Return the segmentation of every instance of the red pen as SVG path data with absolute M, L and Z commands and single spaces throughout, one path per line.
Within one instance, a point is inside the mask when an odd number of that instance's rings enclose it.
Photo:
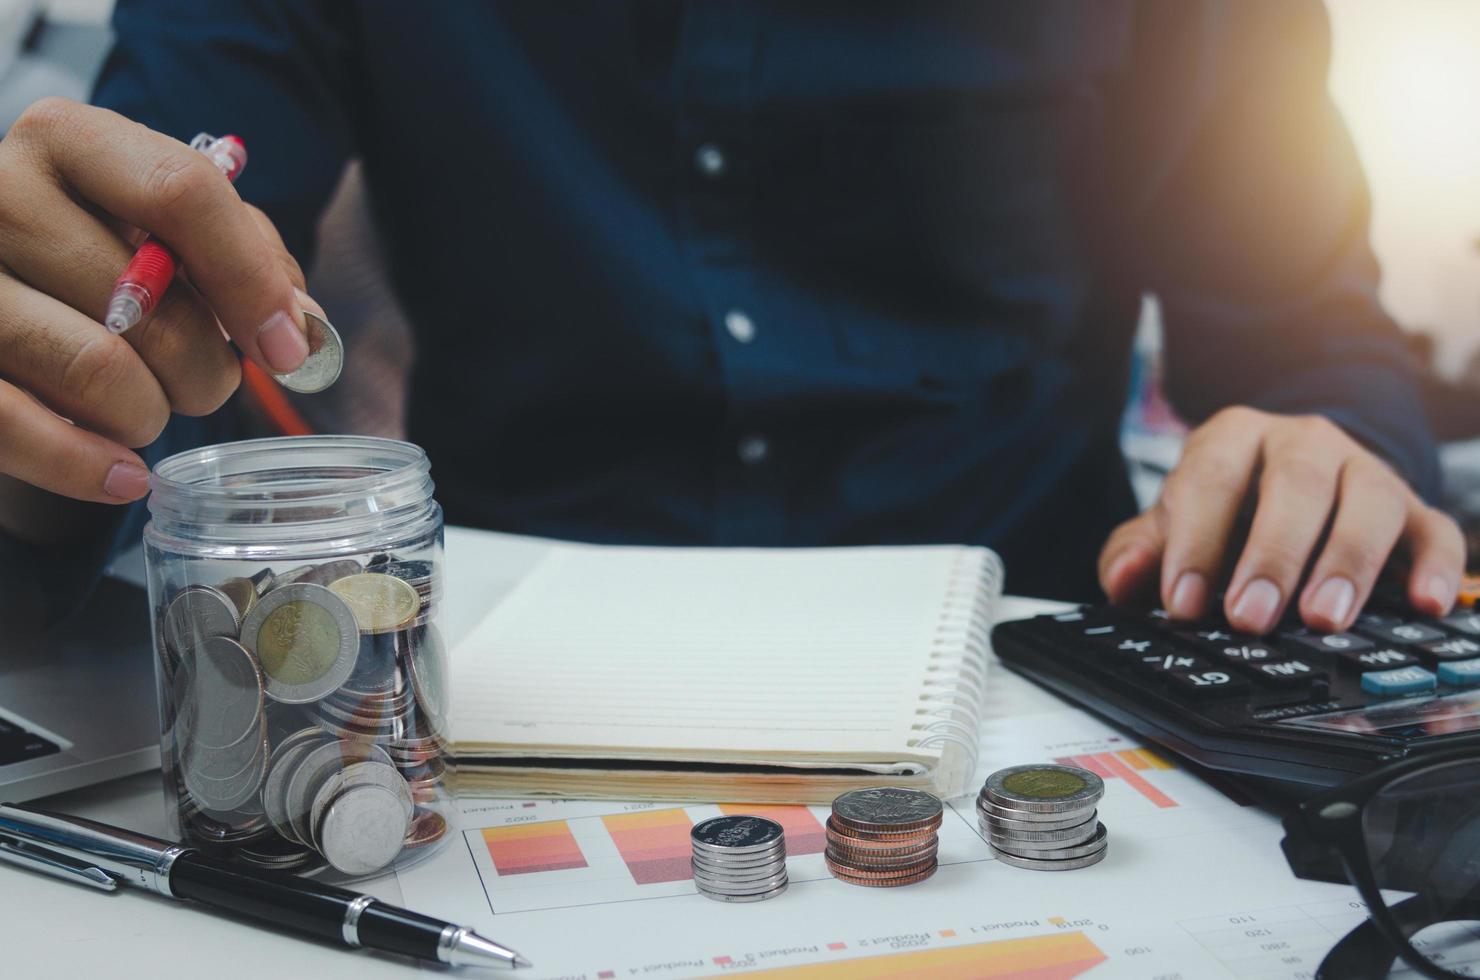
M 113 334 L 121 334 L 137 324 L 154 308 L 169 286 L 177 270 L 178 258 L 169 248 L 147 236 L 114 285 L 104 320 L 105 327 Z M 202 132 L 191 141 L 190 146 L 206 155 L 230 181 L 234 181 L 246 165 L 247 155 L 243 142 L 233 134 L 218 138 Z

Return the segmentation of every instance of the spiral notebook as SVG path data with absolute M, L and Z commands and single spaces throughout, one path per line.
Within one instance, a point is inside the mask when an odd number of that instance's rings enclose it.
M 467 795 L 822 803 L 853 787 L 886 784 L 921 787 L 946 796 L 961 794 L 974 773 L 993 604 L 1000 593 L 1002 570 L 996 554 L 974 546 L 920 546 L 817 549 L 688 549 L 558 544 L 453 651 L 453 725 L 459 792 Z

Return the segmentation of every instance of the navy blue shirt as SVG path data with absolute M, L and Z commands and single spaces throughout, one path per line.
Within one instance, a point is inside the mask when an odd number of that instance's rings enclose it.
M 970 541 L 1000 550 L 1014 591 L 1053 596 L 1090 596 L 1095 555 L 1109 529 L 1134 512 L 1117 440 L 1132 330 L 1143 292 L 1161 297 L 1173 404 L 1194 422 L 1230 403 L 1332 416 L 1430 493 L 1436 488 L 1434 452 L 1398 331 L 1377 302 L 1364 184 L 1350 141 L 1325 91 L 1329 28 L 1315 0 L 1047 0 L 999 2 L 493 2 L 120 0 L 116 42 L 95 101 L 182 139 L 200 130 L 241 134 L 252 155 L 238 190 L 268 213 L 301 259 L 346 159 L 360 157 L 395 288 L 417 331 L 408 435 L 428 450 L 448 520 L 520 532 L 608 541 L 749 545 Z

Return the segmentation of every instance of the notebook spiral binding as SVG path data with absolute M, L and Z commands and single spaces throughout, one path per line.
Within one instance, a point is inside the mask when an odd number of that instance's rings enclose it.
M 932 646 L 931 661 L 923 686 L 918 721 L 911 728 L 910 747 L 942 747 L 941 765 L 951 771 L 941 783 L 952 797 L 964 791 L 975 774 L 980 754 L 980 725 L 987 692 L 989 641 L 993 612 L 1003 581 L 1003 566 L 996 553 L 984 548 L 964 549 L 952 570 L 944 604 Z M 960 756 L 951 760 L 953 748 Z

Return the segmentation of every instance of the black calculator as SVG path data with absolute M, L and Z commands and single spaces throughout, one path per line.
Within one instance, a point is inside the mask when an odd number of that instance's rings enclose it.
M 1006 666 L 1102 716 L 1201 765 L 1246 776 L 1313 786 L 1335 785 L 1386 762 L 1432 749 L 1480 744 L 1480 612 L 1461 609 L 1442 619 L 1417 617 L 1397 603 L 1372 602 L 1348 633 L 1318 633 L 1289 620 L 1267 637 L 1238 634 L 1221 620 L 1190 624 L 1170 621 L 1163 611 L 1097 606 L 998 624 L 992 634 L 994 649 Z

